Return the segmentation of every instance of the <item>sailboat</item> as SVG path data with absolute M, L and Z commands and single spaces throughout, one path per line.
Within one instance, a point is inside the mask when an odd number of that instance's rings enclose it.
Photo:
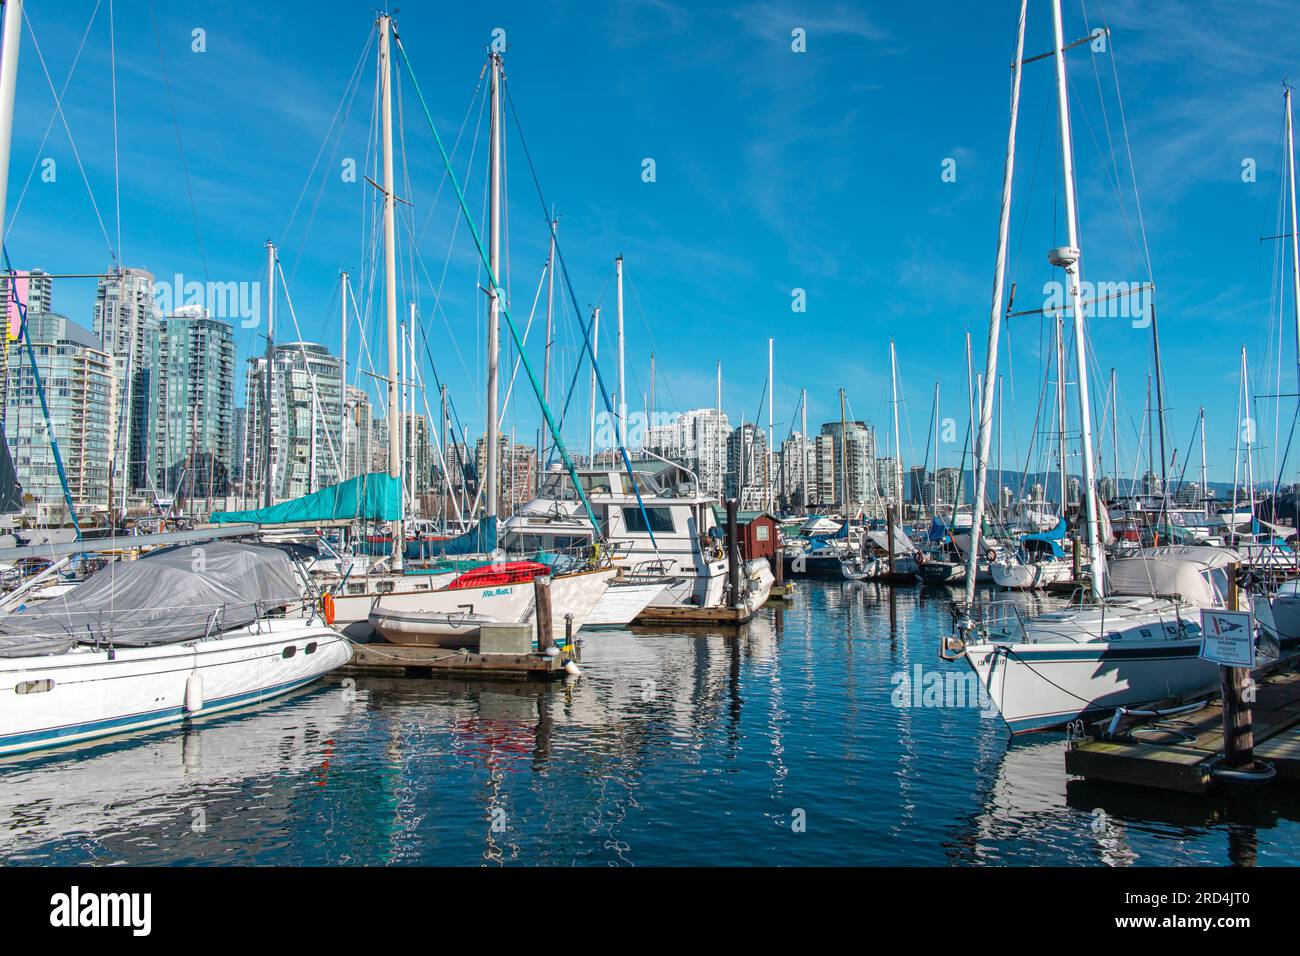
M 1240 557 L 1224 549 L 1187 547 L 1151 549 L 1113 562 L 1107 575 L 1094 471 L 1087 350 L 1080 282 L 1081 267 L 1061 3 L 1052 0 L 1054 47 L 1067 245 L 1050 250 L 1049 262 L 1064 270 L 1072 314 L 1084 477 L 1082 490 L 1090 566 L 1089 601 L 1025 621 L 1011 602 L 975 603 L 973 582 L 968 580 L 964 602 L 953 605 L 955 633 L 943 641 L 939 654 L 946 660 L 963 659 L 975 672 L 1012 733 L 1062 725 L 1110 709 L 1200 692 L 1217 681 L 1217 666 L 1200 659 L 1200 609 L 1224 606 L 1229 587 L 1228 574 Z M 1021 1 L 993 299 L 990 315 L 985 381 L 993 381 L 996 372 L 1021 76 L 1027 0 Z M 984 394 L 980 416 L 973 538 L 980 534 L 991 419 L 991 397 Z
M 1072 562 L 1061 546 L 1067 534 L 1066 506 L 1068 499 L 1066 444 L 1066 367 L 1062 316 L 1058 314 L 1055 323 L 1057 447 L 1059 486 L 1059 507 L 1057 524 L 1049 531 L 1032 532 L 1021 536 L 1016 549 L 1010 549 L 990 565 L 994 583 L 1005 590 L 1031 590 L 1069 581 L 1073 575 Z

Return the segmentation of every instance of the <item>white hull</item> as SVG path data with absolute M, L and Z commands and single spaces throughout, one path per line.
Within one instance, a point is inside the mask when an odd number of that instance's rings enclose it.
M 991 564 L 991 574 L 993 582 L 1000 588 L 1014 590 L 1030 590 L 1043 588 L 1050 584 L 1067 582 L 1071 579 L 1073 572 L 1072 563 L 1063 561 L 1033 562 L 998 561 Z
M 663 590 L 663 583 L 616 583 L 610 584 L 587 620 L 586 627 L 606 627 L 621 626 L 631 623 Z
M 1200 644 L 1198 640 L 1075 644 L 981 644 L 967 646 L 966 657 L 1013 734 L 1060 726 L 1084 715 L 1100 715 L 1121 706 L 1131 706 L 1194 693 L 1213 686 L 1218 680 L 1218 665 L 1198 659 Z
M 430 593 L 445 588 L 457 575 L 457 571 L 434 575 L 418 575 L 396 574 L 362 577 L 351 583 L 357 587 L 358 593 L 338 593 L 334 595 L 335 623 L 350 639 L 367 640 L 374 633 L 368 618 L 381 598 L 384 608 L 390 610 L 417 610 Z M 354 590 L 348 584 L 344 584 L 343 591 Z
M 318 622 L 277 619 L 253 624 L 212 638 L 181 644 L 141 648 L 119 648 L 113 653 L 81 646 L 64 654 L 0 660 L 0 755 L 65 745 L 175 723 L 189 716 L 206 715 L 256 703 L 303 686 L 349 661 L 351 646 L 336 630 Z M 45 681 L 53 681 L 49 690 L 39 691 Z M 18 687 L 29 688 L 28 693 L 16 693 Z
M 395 643 L 416 644 L 458 648 L 477 648 L 479 641 L 479 627 L 485 623 L 520 624 L 535 621 L 535 589 L 532 581 L 508 585 L 440 591 L 415 595 L 386 596 L 376 602 L 370 618 L 371 626 L 386 639 Z M 574 633 L 584 625 L 606 590 L 616 571 L 607 569 L 558 576 L 552 579 L 552 639 L 558 644 L 565 639 L 566 615 L 572 614 Z

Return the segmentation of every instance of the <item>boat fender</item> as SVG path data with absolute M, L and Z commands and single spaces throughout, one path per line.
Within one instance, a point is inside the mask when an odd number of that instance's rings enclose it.
M 567 675 L 576 677 L 581 675 L 582 673 L 577 664 L 572 660 L 568 660 L 564 666 L 564 670 Z
M 554 645 L 550 645 L 552 646 L 547 647 L 544 652 L 545 656 L 552 657 L 558 656 L 560 652 L 558 648 Z
M 186 711 L 190 713 L 197 713 L 204 707 L 204 701 L 202 677 L 198 671 L 193 671 L 188 677 L 186 682 L 184 706 Z
M 321 596 L 321 607 L 324 620 L 327 625 L 333 625 L 335 618 L 335 602 L 332 594 L 327 591 Z

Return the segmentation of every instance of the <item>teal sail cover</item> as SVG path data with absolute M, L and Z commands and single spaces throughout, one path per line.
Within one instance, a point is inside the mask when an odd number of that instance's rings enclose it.
M 382 472 L 359 476 L 296 499 L 267 507 L 252 510 L 211 513 L 211 523 L 252 523 L 264 525 L 305 525 L 344 520 L 396 520 L 402 517 L 400 480 Z

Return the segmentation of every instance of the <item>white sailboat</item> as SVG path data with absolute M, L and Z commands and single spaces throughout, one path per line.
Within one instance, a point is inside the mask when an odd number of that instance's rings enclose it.
M 1106 597 L 1107 573 L 1102 547 L 1094 471 L 1083 304 L 1080 292 L 1080 259 L 1065 55 L 1060 0 L 1052 0 L 1055 65 L 1068 246 L 1051 250 L 1049 261 L 1065 270 L 1074 327 L 1089 560 L 1091 602 L 1025 621 L 1005 602 L 975 605 L 973 587 L 968 583 L 965 604 L 955 606 L 956 631 L 940 652 L 963 657 L 978 676 L 1013 733 L 1056 726 L 1098 711 L 1195 692 L 1218 677 L 1216 666 L 1200 660 L 1199 609 L 1222 606 L 1227 593 L 1229 566 L 1240 559 L 1234 552 L 1208 548 L 1158 548 L 1113 563 L 1109 580 L 1111 596 Z M 1027 2 L 1021 1 L 994 301 L 990 319 L 987 381 L 996 373 L 1001 287 L 1005 255 Z M 981 415 L 973 537 L 978 537 L 988 445 L 989 411 L 987 397 Z

